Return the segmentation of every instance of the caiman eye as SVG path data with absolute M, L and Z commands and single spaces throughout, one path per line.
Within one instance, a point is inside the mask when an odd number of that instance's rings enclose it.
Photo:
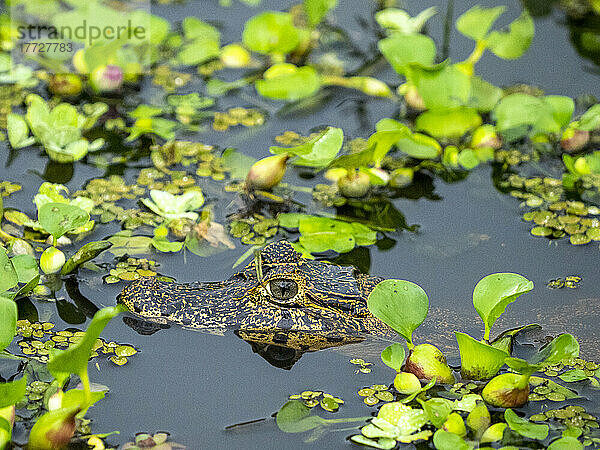
M 295 281 L 286 279 L 274 279 L 269 282 L 269 289 L 271 294 L 275 299 L 280 300 L 288 300 L 292 298 L 297 295 L 298 291 L 298 285 Z

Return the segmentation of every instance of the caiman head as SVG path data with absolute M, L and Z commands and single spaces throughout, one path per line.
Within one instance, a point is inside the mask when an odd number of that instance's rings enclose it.
M 275 344 L 307 351 L 360 340 L 360 336 L 366 333 L 390 337 L 394 336 L 393 331 L 369 313 L 366 300 L 370 292 L 382 279 L 357 273 L 356 269 L 304 258 L 285 240 L 268 245 L 248 266 L 225 281 L 182 284 L 164 282 L 151 278 L 143 278 L 131 284 L 123 290 L 118 299 L 134 314 L 158 324 L 174 323 L 185 327 L 210 331 L 222 331 L 232 328 L 243 339 L 259 344 Z

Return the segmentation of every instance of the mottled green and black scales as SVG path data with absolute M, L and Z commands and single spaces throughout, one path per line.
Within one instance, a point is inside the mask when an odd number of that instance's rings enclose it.
M 121 292 L 118 300 L 135 314 L 159 323 L 174 323 L 194 329 L 214 330 L 237 329 L 256 335 L 272 336 L 277 330 L 300 332 L 340 338 L 367 333 L 390 337 L 394 336 L 393 331 L 369 313 L 367 306 L 367 298 L 372 289 L 383 279 L 358 273 L 356 269 L 303 258 L 286 240 L 268 245 L 260 254 L 263 279 L 259 280 L 254 261 L 241 271 L 225 281 L 188 283 L 183 284 L 163 282 L 150 277 L 146 277 L 132 283 Z M 274 280 L 292 280 L 297 284 L 298 292 L 293 298 L 282 301 L 273 296 L 269 288 Z

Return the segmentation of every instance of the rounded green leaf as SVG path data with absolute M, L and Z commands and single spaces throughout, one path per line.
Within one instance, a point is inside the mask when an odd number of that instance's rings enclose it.
M 66 233 L 82 226 L 86 224 L 90 218 L 87 212 L 78 207 L 64 203 L 47 203 L 40 208 L 38 212 L 38 220 L 43 228 L 47 232 L 57 239 Z
M 536 424 L 520 417 L 511 409 L 507 409 L 504 414 L 505 421 L 512 430 L 525 437 L 532 439 L 542 440 L 547 437 L 549 430 L 548 425 L 542 424 Z
M 548 446 L 548 450 L 583 450 L 584 446 L 577 438 L 569 436 L 562 437 L 554 441 Z
M 420 64 L 424 66 L 428 66 L 434 63 L 436 50 L 434 41 L 429 37 L 422 34 L 413 34 L 409 35 L 396 35 L 380 40 L 377 47 L 397 73 L 404 74 L 410 64 Z
M 309 66 L 303 66 L 291 71 L 260 80 L 256 81 L 255 86 L 258 93 L 263 96 L 271 99 L 291 101 L 299 100 L 313 95 L 321 88 L 321 82 L 318 74 L 315 69 Z
M 342 128 L 328 127 L 314 138 L 303 144 L 298 146 L 289 148 L 272 146 L 269 149 L 271 153 L 278 154 L 286 153 L 292 155 L 299 157 L 291 162 L 295 165 L 313 167 L 324 167 L 330 164 L 337 155 L 342 147 L 344 138 L 344 134 Z
M 419 116 L 416 121 L 416 130 L 423 131 L 436 138 L 458 138 L 482 124 L 482 120 L 478 113 L 472 108 L 460 107 L 449 109 L 437 109 L 426 111 Z
M 521 295 L 532 290 L 534 286 L 533 282 L 518 274 L 514 273 L 496 273 L 487 276 L 480 280 L 475 287 L 473 294 L 473 305 L 485 324 L 485 333 L 484 338 L 489 341 L 490 330 L 495 322 L 505 310 L 508 305 L 514 301 Z
M 288 53 L 297 47 L 300 39 L 298 30 L 293 24 L 292 14 L 279 12 L 266 11 L 253 17 L 246 22 L 243 33 L 242 38 L 246 47 L 253 51 L 264 54 L 275 53 Z
M 456 434 L 440 429 L 438 429 L 435 433 L 433 437 L 433 442 L 436 449 L 441 450 L 470 450 L 471 446 L 466 443 L 461 437 Z
M 18 276 L 13 265 L 9 259 L 5 249 L 2 247 L 0 247 L 0 294 L 12 288 L 18 284 Z
M 504 12 L 505 8 L 504 6 L 500 6 L 491 8 L 487 8 L 476 5 L 457 18 L 456 23 L 456 29 L 462 34 L 476 41 L 483 40 L 491 27 L 500 15 Z
M 284 404 L 281 409 L 277 412 L 276 419 L 276 423 L 280 430 L 287 433 L 295 433 L 304 432 L 320 426 L 326 421 L 318 416 L 310 416 L 310 409 L 301 402 L 297 400 L 291 400 Z
M 459 346 L 461 361 L 461 374 L 465 379 L 482 380 L 488 379 L 494 376 L 502 366 L 505 360 L 509 355 L 504 351 L 482 342 L 476 340 L 467 334 L 455 331 L 456 338 Z
M 0 408 L 3 408 L 7 406 L 13 405 L 21 400 L 25 395 L 27 383 L 27 377 L 23 375 L 23 377 L 17 380 L 10 382 L 0 383 Z
M 0 351 L 4 350 L 12 341 L 15 335 L 16 330 L 17 312 L 17 307 L 15 302 L 11 299 L 0 295 Z
M 384 363 L 391 368 L 399 372 L 403 364 L 405 356 L 405 350 L 403 345 L 399 343 L 395 343 L 390 345 L 383 350 L 381 354 L 381 358 Z
M 410 345 L 412 345 L 412 334 L 417 327 L 425 320 L 428 312 L 428 298 L 424 290 L 419 286 L 411 282 L 403 280 L 390 280 L 383 281 L 376 286 L 368 297 L 368 307 L 371 313 L 388 325 L 405 338 Z
M 428 136 L 419 133 L 415 133 L 409 136 L 400 139 L 395 143 L 399 150 L 414 158 L 421 159 L 435 159 L 441 152 L 441 146 L 436 140 Z
M 508 31 L 495 31 L 489 34 L 487 40 L 489 49 L 500 58 L 505 59 L 515 59 L 521 57 L 529 47 L 533 38 L 535 29 L 534 23 L 527 9 L 524 9 L 520 17 L 511 23 Z

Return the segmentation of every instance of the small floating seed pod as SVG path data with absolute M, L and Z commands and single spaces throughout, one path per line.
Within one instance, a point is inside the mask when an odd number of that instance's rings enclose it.
M 483 399 L 488 403 L 494 406 L 508 408 L 520 407 L 527 402 L 529 394 L 529 389 L 528 378 L 522 375 L 511 373 L 507 373 L 496 376 L 487 383 L 482 392 Z
M 55 247 L 48 247 L 42 254 L 40 260 L 40 267 L 44 273 L 49 274 L 53 274 L 57 272 L 62 268 L 66 261 L 64 253 L 60 250 Z
M 285 174 L 286 168 L 286 163 L 290 156 L 286 154 L 281 154 L 268 157 L 262 159 L 253 164 L 246 178 L 246 188 L 249 190 L 269 190 L 276 186 L 282 179 Z
M 340 192 L 344 197 L 359 198 L 365 196 L 368 192 L 370 188 L 370 179 L 369 175 L 358 171 L 349 171 L 346 176 L 339 178 L 337 184 Z
M 440 384 L 453 384 L 455 381 L 452 371 L 448 365 L 445 357 L 441 351 L 431 344 L 422 344 L 413 348 L 405 364 L 404 371 L 413 373 L 420 379 L 430 380 L 435 377 Z

